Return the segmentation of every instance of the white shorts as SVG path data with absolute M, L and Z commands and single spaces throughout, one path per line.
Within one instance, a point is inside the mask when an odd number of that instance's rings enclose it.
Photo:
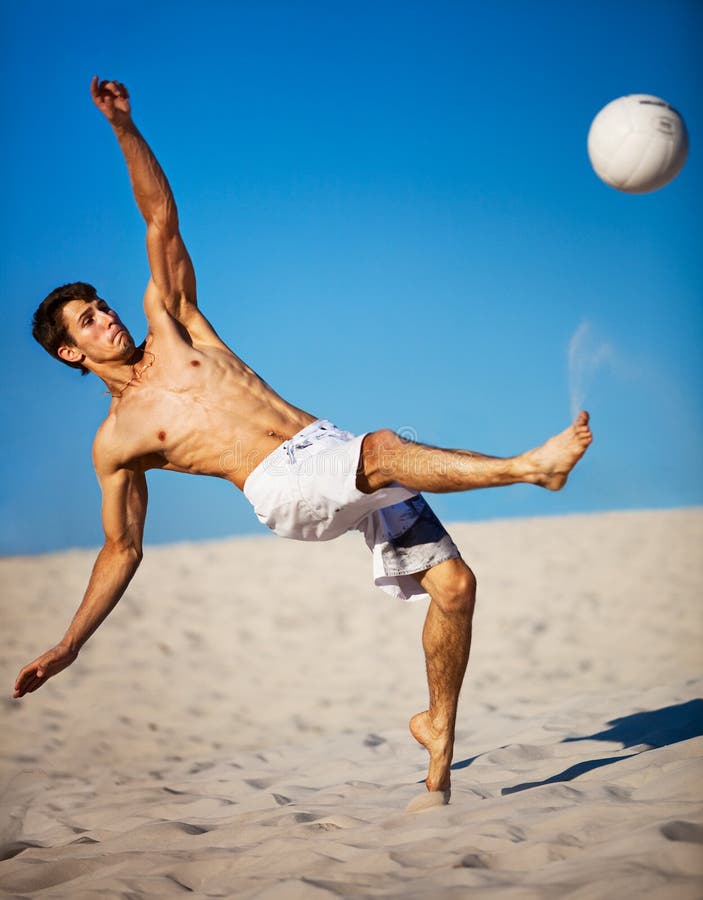
M 356 436 L 340 429 L 327 420 L 318 419 L 279 446 L 250 473 L 243 487 L 244 494 L 252 505 L 259 520 L 279 536 L 299 540 L 330 540 L 350 530 L 361 530 L 373 555 L 374 582 L 383 590 L 405 601 L 428 596 L 412 575 L 460 554 L 456 546 L 423 497 L 398 483 L 368 494 L 357 489 L 356 480 L 364 434 Z

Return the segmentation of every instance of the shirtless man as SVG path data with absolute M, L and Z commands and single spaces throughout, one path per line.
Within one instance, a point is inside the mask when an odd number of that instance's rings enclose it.
M 305 539 L 328 539 L 353 527 L 363 531 L 373 552 L 376 583 L 399 596 L 428 594 L 430 601 L 423 633 L 429 691 L 429 708 L 410 719 L 410 732 L 430 753 L 427 789 L 448 794 L 458 698 L 469 654 L 476 581 L 473 574 L 418 491 L 445 492 L 527 483 L 558 491 L 592 440 L 586 413 L 539 448 L 503 460 L 468 451 L 439 449 L 404 440 L 389 429 L 355 437 L 285 401 L 224 344 L 197 305 L 194 269 L 180 234 L 177 212 L 170 186 L 154 155 L 132 121 L 128 92 L 122 83 L 94 78 L 91 84 L 92 99 L 111 124 L 127 164 L 136 202 L 145 220 L 151 277 L 143 299 L 149 334 L 138 347 L 116 313 L 89 285 L 77 283 L 54 290 L 35 313 L 34 335 L 53 356 L 67 364 L 102 378 L 113 400 L 95 439 L 92 457 L 103 495 L 102 516 L 105 537 L 81 604 L 61 641 L 21 670 L 14 686 L 16 699 L 34 691 L 76 660 L 79 651 L 119 601 L 140 563 L 147 502 L 146 470 L 154 468 L 225 478 L 247 494 L 261 520 L 283 536 Z M 328 472 L 330 459 L 343 462 Z

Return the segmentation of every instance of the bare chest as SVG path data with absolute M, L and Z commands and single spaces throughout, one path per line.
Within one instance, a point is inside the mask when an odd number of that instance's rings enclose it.
M 114 404 L 107 424 L 112 449 L 124 466 L 144 469 L 159 468 L 226 478 L 241 488 L 249 471 L 280 443 L 314 420 L 314 416 L 288 403 L 231 351 L 203 351 L 188 347 L 184 352 L 155 354 L 155 363 L 138 384 L 129 387 L 122 398 Z
M 217 460 L 228 448 L 234 439 L 250 401 L 257 377 L 243 364 L 236 360 L 220 360 L 195 351 L 175 359 L 167 359 L 155 364 L 149 378 L 126 389 L 131 392 L 116 404 L 112 425 L 114 445 L 127 464 L 148 468 L 170 468 L 179 471 L 217 474 Z

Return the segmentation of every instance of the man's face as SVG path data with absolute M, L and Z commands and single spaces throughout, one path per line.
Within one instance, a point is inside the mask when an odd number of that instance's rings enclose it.
M 135 346 L 134 341 L 114 310 L 100 297 L 91 301 L 73 300 L 64 305 L 62 311 L 65 323 L 74 345 L 89 360 L 96 362 L 121 361 L 130 358 Z

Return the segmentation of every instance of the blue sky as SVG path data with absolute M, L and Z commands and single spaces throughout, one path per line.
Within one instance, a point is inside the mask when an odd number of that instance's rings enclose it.
M 148 276 L 143 229 L 112 132 L 89 100 L 92 74 L 124 80 L 132 94 L 134 116 L 170 178 L 179 206 L 182 230 L 197 269 L 201 307 L 233 349 L 292 402 L 354 431 L 390 426 L 432 443 L 509 456 L 565 426 L 570 414 L 568 346 L 578 329 L 600 365 L 587 374 L 586 397 L 597 440 L 563 492 L 555 496 L 527 486 L 433 498 L 440 517 L 457 520 L 703 503 L 702 316 L 703 177 L 701 163 L 703 5 L 696 0 L 566 3 L 548 0 L 481 2 L 124 2 L 115 7 L 29 1 L 2 4 L 0 95 L 5 126 L 0 158 L 6 178 L 2 216 L 2 419 L 4 426 L 0 552 L 23 553 L 100 544 L 99 493 L 90 462 L 91 438 L 109 406 L 101 384 L 53 362 L 32 340 L 28 326 L 35 306 L 55 285 L 81 279 L 95 283 L 135 333 L 142 333 L 141 297 Z M 649 196 L 625 196 L 599 183 L 586 158 L 586 137 L 591 119 L 606 102 L 633 91 L 659 94 L 683 112 L 691 136 L 688 162 L 675 182 Z M 225 481 L 152 472 L 146 540 L 159 542 L 262 531 L 243 497 Z

